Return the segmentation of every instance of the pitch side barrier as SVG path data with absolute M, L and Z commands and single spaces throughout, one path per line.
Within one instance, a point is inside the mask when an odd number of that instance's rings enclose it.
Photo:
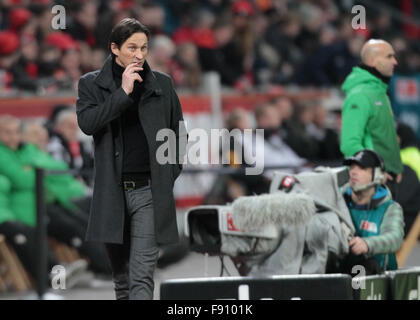
M 175 279 L 162 282 L 160 288 L 160 299 L 165 300 L 295 300 L 420 300 L 420 267 L 389 272 L 379 275 L 352 278 L 347 274 L 324 274 L 302 275 L 282 275 L 267 277 L 222 277 Z

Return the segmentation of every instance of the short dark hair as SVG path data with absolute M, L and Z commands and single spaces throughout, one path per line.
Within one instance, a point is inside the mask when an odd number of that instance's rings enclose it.
M 148 28 L 136 19 L 132 18 L 126 18 L 117 23 L 112 30 L 109 41 L 108 47 L 110 50 L 111 43 L 115 43 L 119 49 L 122 45 L 129 37 L 131 37 L 135 33 L 144 33 L 149 41 L 150 33 Z

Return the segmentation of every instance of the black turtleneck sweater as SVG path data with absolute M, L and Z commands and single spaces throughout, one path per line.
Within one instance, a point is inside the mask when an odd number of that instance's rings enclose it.
M 149 151 L 146 137 L 139 118 L 139 102 L 144 92 L 144 82 L 140 83 L 136 80 L 134 87 L 134 91 L 128 96 L 133 100 L 133 104 L 122 114 L 123 150 L 123 168 L 122 166 L 123 181 L 130 180 L 139 181 L 143 181 L 150 176 L 150 168 Z M 122 74 L 125 69 L 116 63 L 114 58 L 113 65 L 113 77 L 117 88 L 121 87 L 122 79 Z M 145 79 L 144 73 L 140 71 L 140 76 Z
M 389 84 L 391 77 L 388 77 L 381 74 L 376 68 L 368 66 L 364 64 L 361 64 L 360 67 L 361 68 L 369 72 L 373 75 L 375 76 L 384 82 L 384 83 Z

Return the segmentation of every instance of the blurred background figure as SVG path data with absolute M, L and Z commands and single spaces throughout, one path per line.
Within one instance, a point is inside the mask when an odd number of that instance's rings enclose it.
M 281 167 L 281 171 L 288 171 L 292 172 L 299 167 L 307 164 L 307 160 L 299 156 L 281 136 L 280 127 L 281 127 L 282 119 L 278 110 L 277 107 L 270 103 L 265 103 L 258 106 L 255 110 L 256 129 L 264 129 L 263 139 L 257 139 L 257 144 L 262 142 L 264 150 L 264 167 Z M 264 174 L 267 178 L 271 179 L 274 170 L 267 170 Z
M 315 137 L 308 132 L 308 126 L 313 122 L 314 114 L 314 108 L 312 103 L 305 102 L 294 105 L 293 112 L 287 127 L 283 132 L 284 141 L 293 149 L 296 154 L 309 160 L 313 160 L 318 159 L 319 147 Z
M 416 137 L 412 128 L 404 123 L 397 123 L 397 133 L 401 151 L 401 157 L 403 165 L 403 170 L 401 184 L 401 192 L 398 193 L 396 200 L 400 203 L 403 208 L 405 224 L 405 235 L 406 237 L 420 211 L 420 158 L 419 141 Z
M 174 56 L 176 52 L 176 48 L 174 44 L 170 38 L 164 35 L 158 35 L 152 39 L 149 51 L 150 57 L 148 58 L 148 62 L 152 69 L 171 75 L 174 68 Z
M 81 141 L 80 137 L 81 133 L 78 125 L 76 113 L 74 109 L 62 110 L 57 116 L 53 124 L 52 134 L 46 150 L 57 160 L 65 162 L 72 169 L 82 170 L 80 176 L 87 185 L 91 184 L 93 165 L 93 156 L 90 150 L 93 149 L 88 147 Z
M 339 139 L 337 132 L 333 129 L 328 126 L 327 121 L 328 113 L 324 106 L 318 103 L 313 106 L 313 118 L 311 122 L 307 124 L 306 128 L 310 136 L 314 137 L 318 145 L 318 152 L 314 159 L 315 160 L 342 160 L 342 155 L 340 150 Z

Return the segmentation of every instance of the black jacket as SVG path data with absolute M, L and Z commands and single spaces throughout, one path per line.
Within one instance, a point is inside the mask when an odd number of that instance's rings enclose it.
M 112 69 L 112 59 L 110 55 L 101 70 L 88 73 L 82 76 L 79 81 L 78 96 L 76 105 L 79 126 L 83 132 L 89 135 L 93 135 L 95 152 L 95 168 L 94 189 L 86 240 L 110 243 L 123 243 L 125 209 L 124 192 L 121 183 L 123 145 L 121 125 L 121 114 L 134 102 L 121 87 L 117 88 L 113 80 Z M 173 184 L 183 168 L 181 164 L 159 164 L 156 159 L 156 150 L 165 143 L 156 139 L 157 131 L 166 128 L 175 131 L 178 149 L 180 138 L 186 138 L 186 131 L 182 121 L 179 131 L 179 121 L 183 120 L 182 110 L 171 80 L 168 76 L 160 72 L 152 71 L 146 61 L 144 68 L 146 75 L 144 79 L 145 92 L 138 105 L 139 117 L 145 133 L 149 148 L 156 236 L 158 244 L 168 244 L 178 241 L 175 202 L 173 194 Z M 185 154 L 185 143 L 181 150 L 176 150 L 177 154 Z

